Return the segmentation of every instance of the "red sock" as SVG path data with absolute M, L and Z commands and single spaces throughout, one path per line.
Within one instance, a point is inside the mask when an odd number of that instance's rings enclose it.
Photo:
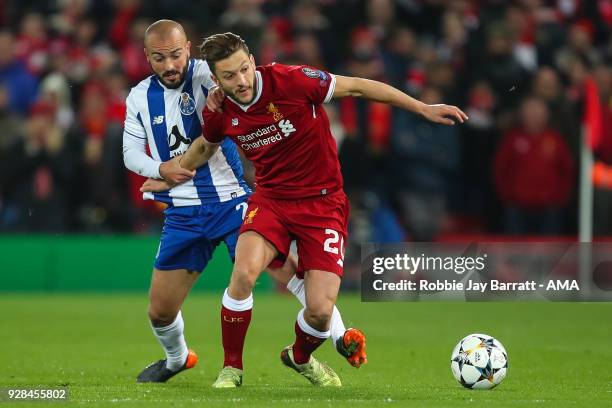
M 323 338 L 319 338 L 308 334 L 303 331 L 296 320 L 295 327 L 296 339 L 293 345 L 293 352 L 294 360 L 296 364 L 303 364 L 308 362 L 312 353 L 327 339 Z
M 224 367 L 229 366 L 243 370 L 243 364 L 242 360 L 243 350 L 246 335 L 250 322 L 252 313 L 252 309 L 241 311 L 233 311 L 228 309 L 222 305 L 221 312 L 222 340 L 224 351 Z

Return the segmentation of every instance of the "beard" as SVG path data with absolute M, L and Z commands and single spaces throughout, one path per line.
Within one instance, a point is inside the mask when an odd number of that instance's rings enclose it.
M 188 60 L 182 72 L 174 71 L 166 71 L 161 75 L 155 74 L 159 80 L 166 88 L 171 89 L 177 89 L 182 85 L 185 80 L 188 70 L 189 64 L 189 60 Z M 169 82 L 164 79 L 166 76 L 170 76 L 176 73 L 179 77 L 177 82 Z
M 247 105 L 251 103 L 255 97 L 255 92 L 252 92 L 252 96 L 251 97 L 248 101 L 244 101 L 239 98 L 235 92 L 231 92 L 227 90 L 224 89 L 225 94 L 232 99 L 242 105 Z
M 250 99 L 247 101 L 243 101 L 239 99 L 236 93 L 222 87 L 223 90 L 226 95 L 238 103 L 242 105 L 249 105 L 254 100 L 256 96 L 258 91 L 257 88 L 257 82 L 254 78 L 252 87 L 250 88 L 252 93 Z

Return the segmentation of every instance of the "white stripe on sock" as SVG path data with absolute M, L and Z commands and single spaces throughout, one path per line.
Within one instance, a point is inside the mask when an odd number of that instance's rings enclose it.
M 319 331 L 313 328 L 305 321 L 304 316 L 304 310 L 306 309 L 301 309 L 298 313 L 297 322 L 302 331 L 309 335 L 322 339 L 326 339 L 330 337 L 330 330 L 323 332 Z
M 305 306 L 305 299 L 304 280 L 299 278 L 294 274 L 288 283 L 286 287 L 291 293 L 295 295 L 303 306 Z
M 330 334 L 333 341 L 334 348 L 338 339 L 342 337 L 345 333 L 346 329 L 339 311 L 335 305 L 334 307 L 331 318 L 330 327 Z
M 179 311 L 176 318 L 170 325 L 163 327 L 157 327 L 151 326 L 156 337 L 164 349 L 166 356 L 166 367 L 171 370 L 176 371 L 180 369 L 186 361 L 188 353 L 188 350 L 184 336 L 184 324 L 181 311 Z
M 222 301 L 222 305 L 226 308 L 230 310 L 239 312 L 249 310 L 253 308 L 253 297 L 252 292 L 246 299 L 242 300 L 236 300 L 231 298 L 228 293 L 228 289 L 226 289 L 223 296 Z
M 330 325 L 330 335 L 333 341 L 332 346 L 335 350 L 335 345 L 338 339 L 344 335 L 346 328 L 344 324 L 340 313 L 337 307 L 334 305 Z M 298 278 L 295 274 L 286 285 L 287 289 L 298 299 L 302 306 L 306 305 L 305 299 L 304 280 Z

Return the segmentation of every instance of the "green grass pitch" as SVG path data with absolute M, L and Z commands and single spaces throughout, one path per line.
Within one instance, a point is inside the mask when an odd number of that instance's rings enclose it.
M 226 407 L 469 407 L 612 407 L 612 303 L 363 303 L 355 296 L 341 295 L 339 304 L 346 323 L 363 329 L 367 335 L 369 364 L 358 370 L 351 367 L 325 343 L 315 354 L 336 369 L 344 384 L 341 389 L 318 389 L 280 363 L 279 352 L 293 340 L 293 324 L 299 305 L 291 296 L 256 295 L 253 319 L 246 343 L 244 386 L 234 390 L 216 390 L 211 387 L 222 361 L 219 322 L 220 295 L 192 294 L 183 308 L 188 345 L 197 351 L 200 361 L 197 367 L 179 375 L 165 384 L 135 384 L 135 377 L 144 366 L 162 356 L 161 349 L 151 334 L 146 317 L 147 294 L 66 295 L 1 294 L 0 299 L 1 320 L 0 329 L 0 387 L 69 385 L 70 401 L 52 406 L 149 407 L 153 406 Z M 450 353 L 458 340 L 472 332 L 488 333 L 500 339 L 509 353 L 509 375 L 499 387 L 490 391 L 473 391 L 462 388 L 453 378 L 449 366 Z M 0 402 L 0 406 L 41 407 L 40 403 L 14 403 Z

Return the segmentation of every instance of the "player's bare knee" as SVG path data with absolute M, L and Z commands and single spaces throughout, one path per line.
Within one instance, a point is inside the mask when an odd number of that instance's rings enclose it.
M 325 331 L 329 329 L 329 324 L 331 320 L 333 305 L 331 309 L 325 306 L 314 307 L 310 307 L 305 310 L 305 318 L 308 323 L 314 328 L 321 331 Z
M 150 305 L 148 311 L 148 315 L 152 325 L 155 327 L 164 327 L 170 325 L 176 318 L 178 311 L 172 310 L 166 310 Z
M 235 268 L 232 274 L 231 281 L 242 291 L 246 291 L 251 292 L 255 284 L 258 274 L 248 268 Z
M 228 290 L 228 293 L 231 298 L 240 300 L 245 299 L 251 294 L 257 277 L 250 274 L 243 270 L 237 270 L 236 268 L 232 274 Z

